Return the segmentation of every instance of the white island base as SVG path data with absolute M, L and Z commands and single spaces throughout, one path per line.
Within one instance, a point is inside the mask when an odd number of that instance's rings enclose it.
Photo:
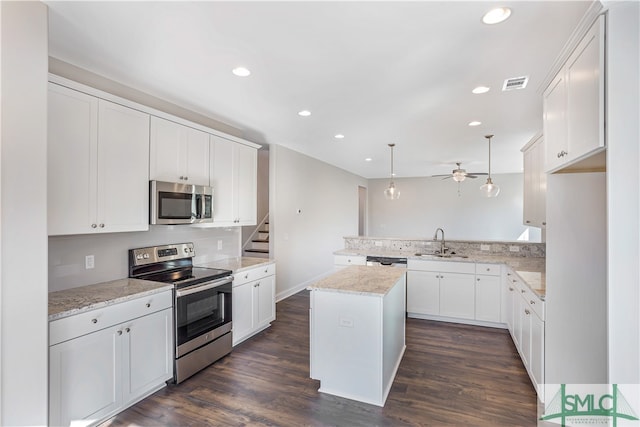
M 351 266 L 310 286 L 310 377 L 320 381 L 320 392 L 326 393 L 383 407 L 388 395 L 405 350 L 405 328 L 406 270 L 398 268 Z

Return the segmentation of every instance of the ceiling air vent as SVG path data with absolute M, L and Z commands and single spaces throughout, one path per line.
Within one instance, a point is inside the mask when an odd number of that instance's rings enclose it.
M 515 90 L 520 89 L 524 89 L 526 86 L 528 82 L 528 76 L 521 76 L 523 77 L 510 78 L 505 80 L 503 86 L 502 90 L 505 91 Z

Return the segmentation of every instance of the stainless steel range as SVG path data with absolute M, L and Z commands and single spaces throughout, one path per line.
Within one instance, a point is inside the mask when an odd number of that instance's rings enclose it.
M 195 254 L 193 242 L 134 249 L 129 250 L 129 277 L 174 284 L 174 322 L 175 344 L 174 382 L 178 384 L 230 352 L 232 348 L 232 271 L 228 270 L 193 266 L 192 259 Z

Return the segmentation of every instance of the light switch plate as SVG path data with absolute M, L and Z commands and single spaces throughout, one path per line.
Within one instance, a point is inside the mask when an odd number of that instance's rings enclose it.
M 519 252 L 519 246 L 509 246 L 509 251 L 512 252 Z
M 380 241 L 374 241 L 375 246 L 382 246 L 382 242 Z
M 486 244 L 481 244 L 480 248 L 482 252 L 483 251 L 490 251 L 490 245 Z
M 222 250 L 222 245 L 223 241 L 222 240 L 218 240 L 217 243 L 217 248 L 218 250 Z

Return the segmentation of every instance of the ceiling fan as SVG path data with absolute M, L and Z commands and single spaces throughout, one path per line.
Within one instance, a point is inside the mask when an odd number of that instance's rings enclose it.
M 457 168 L 452 170 L 452 173 L 450 174 L 432 175 L 432 177 L 444 177 L 443 180 L 446 179 L 453 178 L 453 180 L 457 182 L 461 182 L 468 178 L 474 179 L 482 175 L 489 175 L 486 173 L 470 173 L 466 172 L 466 170 L 461 168 L 461 162 L 456 162 Z

